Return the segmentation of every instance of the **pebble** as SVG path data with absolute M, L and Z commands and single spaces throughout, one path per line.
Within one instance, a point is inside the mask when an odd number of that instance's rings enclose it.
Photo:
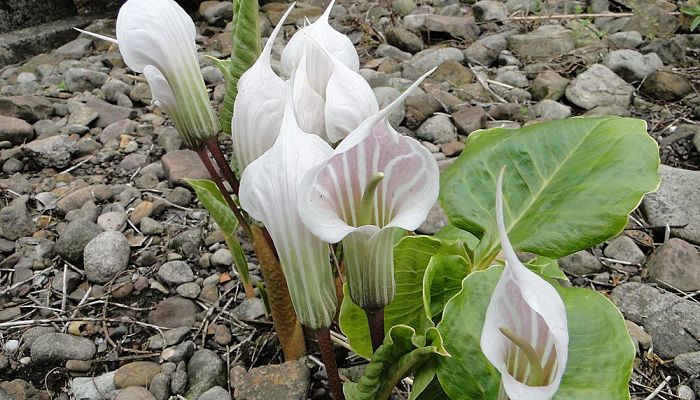
M 650 224 L 658 226 L 672 225 L 685 226 L 682 228 L 672 228 L 671 233 L 693 244 L 700 245 L 700 172 L 671 167 L 666 165 L 661 165 L 659 171 L 661 183 L 657 191 L 644 196 L 641 207 Z
M 659 248 L 646 265 L 649 271 L 649 276 L 652 281 L 657 282 L 661 286 L 685 292 L 694 292 L 700 290 L 700 254 L 694 246 L 678 238 L 671 238 Z
M 115 386 L 119 389 L 135 386 L 148 387 L 154 376 L 161 372 L 161 369 L 159 364 L 153 362 L 143 361 L 136 361 L 122 366 L 118 368 L 114 377 Z
M 69 167 L 72 156 L 78 149 L 78 145 L 66 135 L 57 135 L 41 139 L 37 139 L 24 145 L 22 148 L 24 154 L 29 157 L 41 167 L 56 168 L 61 169 Z
M 612 292 L 611 299 L 619 307 L 626 319 L 644 327 L 651 336 L 654 344 L 654 352 L 664 359 L 671 359 L 680 354 L 700 351 L 700 342 L 692 338 L 700 337 L 700 305 L 689 300 L 682 299 L 672 293 L 637 282 L 630 282 L 617 286 Z
M 112 191 L 108 185 L 100 184 L 90 185 L 73 190 L 55 203 L 58 210 L 65 214 L 72 210 L 79 209 L 83 207 L 87 202 L 99 203 L 107 201 L 112 198 Z
M 206 168 L 195 152 L 191 150 L 175 150 L 164 155 L 161 159 L 163 170 L 168 180 L 171 185 L 186 185 L 185 179 L 212 179 Z
M 198 397 L 198 400 L 231 400 L 231 396 L 227 390 L 220 386 L 215 386 L 203 393 Z
M 186 397 L 196 399 L 203 393 L 215 386 L 223 386 L 227 384 L 226 373 L 226 366 L 223 360 L 214 352 L 208 349 L 200 349 L 193 354 L 187 365 L 188 389 Z
M 88 281 L 101 284 L 107 283 L 111 280 L 119 273 L 125 270 L 128 266 L 130 251 L 129 243 L 122 233 L 115 231 L 106 231 L 98 235 L 85 246 L 84 253 L 84 268 Z
M 20 145 L 33 139 L 35 134 L 34 127 L 22 119 L 0 115 L 0 142 L 4 141 L 8 141 L 13 145 Z
M 164 233 L 165 229 L 163 225 L 157 221 L 149 217 L 141 217 L 139 228 L 144 235 L 160 235 Z
M 634 87 L 630 85 L 608 68 L 600 64 L 594 64 L 587 70 L 573 79 L 566 89 L 566 98 L 573 103 L 587 111 L 598 106 L 610 106 L 617 105 L 625 107 L 629 105 L 631 100 L 631 96 L 634 91 Z
M 196 319 L 197 308 L 191 300 L 180 297 L 170 297 L 159 302 L 154 310 L 150 311 L 148 315 L 148 322 L 154 325 L 171 328 L 182 327 L 190 327 L 195 323 Z
M 217 250 L 211 257 L 210 259 L 212 266 L 223 267 L 229 266 L 233 263 L 231 252 L 227 249 L 222 249 Z
M 154 397 L 146 388 L 138 386 L 132 386 L 118 391 L 116 396 L 115 396 L 114 400 L 154 400 Z
M 14 199 L 6 206 L 0 210 L 0 236 L 4 236 L 5 238 L 13 241 L 25 236 L 31 236 L 34 232 L 36 226 L 32 219 L 26 206 L 29 197 L 25 195 Z
M 562 269 L 574 275 L 585 275 L 599 273 L 603 268 L 602 263 L 592 254 L 585 250 L 582 250 L 559 259 L 558 262 Z
M 161 372 L 157 374 L 153 377 L 151 382 L 149 386 L 149 390 L 156 400 L 168 400 L 170 396 L 170 391 L 171 379 L 169 374 Z
M 81 264 L 83 261 L 84 250 L 87 244 L 98 235 L 104 231 L 95 223 L 85 219 L 78 219 L 69 223 L 66 228 L 60 236 L 56 243 L 56 251 L 66 260 L 74 264 Z
M 700 351 L 693 352 L 680 354 L 675 357 L 673 361 L 674 365 L 685 373 L 689 375 L 696 375 L 700 374 Z
M 573 51 L 576 45 L 574 36 L 572 31 L 559 25 L 544 25 L 526 34 L 519 34 L 510 36 L 507 41 L 509 49 L 519 56 L 535 59 L 547 59 Z
M 183 394 L 187 386 L 188 382 L 188 377 L 185 365 L 185 361 L 179 361 L 177 368 L 175 372 L 171 374 L 171 392 L 175 394 Z
M 161 353 L 161 357 L 164 361 L 173 362 L 180 362 L 186 360 L 190 358 L 194 352 L 195 345 L 193 341 L 186 341 L 176 346 L 167 348 Z
M 265 312 L 264 304 L 262 300 L 256 297 L 254 298 L 247 298 L 233 309 L 232 312 L 235 317 L 241 320 L 250 321 L 255 320 L 263 316 Z
M 645 254 L 641 250 L 629 236 L 624 235 L 620 235 L 609 243 L 604 250 L 604 256 L 617 260 L 624 261 L 636 264 L 642 264 L 646 258 Z
M 105 400 L 113 397 L 117 390 L 114 384 L 114 376 L 117 371 L 113 371 L 94 377 L 75 377 L 71 382 L 71 387 L 73 395 L 76 399 Z
M 193 282 L 188 282 L 190 283 L 185 283 L 177 286 L 176 291 L 179 295 L 185 298 L 194 299 L 198 298 L 201 292 L 201 287 L 197 283 Z
M 194 279 L 194 275 L 190 267 L 186 262 L 177 260 L 178 261 L 170 261 L 162 264 L 158 271 L 158 278 L 167 285 L 172 286 L 176 286 L 185 283 L 192 282 Z
M 268 400 L 272 399 L 305 400 L 310 386 L 310 372 L 303 360 L 299 360 L 276 365 L 270 365 L 254 368 L 247 372 L 245 368 L 237 366 L 230 370 L 230 380 L 235 389 L 234 398 L 242 400 Z
M 19 347 L 19 341 L 15 339 L 11 339 L 6 342 L 4 346 L 5 350 L 8 354 L 11 354 L 15 352 Z
M 160 349 L 164 347 L 171 346 L 176 344 L 180 342 L 188 335 L 190 331 L 190 327 L 178 327 L 173 329 L 163 330 L 163 336 L 159 333 L 152 336 L 148 339 L 147 344 L 148 348 L 153 350 Z M 165 343 L 162 341 L 165 340 Z
M 216 327 L 214 334 L 214 338 L 217 343 L 223 346 L 229 345 L 232 341 L 232 335 L 230 329 L 225 325 L 221 324 Z
M 100 227 L 106 231 L 119 231 L 123 228 L 126 223 L 126 213 L 122 212 L 112 211 L 100 215 L 97 219 L 97 223 Z
M 638 81 L 643 79 L 648 75 L 663 67 L 663 62 L 656 53 L 651 53 L 644 55 L 634 50 L 626 49 L 611 51 L 604 59 L 602 63 L 611 70 L 628 82 Z
M 54 363 L 63 362 L 70 359 L 85 360 L 92 360 L 97 350 L 91 340 L 84 338 L 61 333 L 50 333 L 36 338 L 31 345 L 31 358 L 33 363 Z
M 420 126 L 416 132 L 416 137 L 421 140 L 425 140 L 437 144 L 449 143 L 458 140 L 456 129 L 449 116 L 442 114 L 438 114 L 429 118 Z
M 686 400 L 694 400 L 695 398 L 695 394 L 693 390 L 693 389 L 688 386 L 684 385 L 680 385 L 676 388 L 676 392 L 679 399 Z

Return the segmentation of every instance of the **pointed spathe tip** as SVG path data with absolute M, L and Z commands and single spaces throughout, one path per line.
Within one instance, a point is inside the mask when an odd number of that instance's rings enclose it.
M 79 32 L 96 38 L 110 42 L 115 44 L 119 44 L 118 43 L 117 39 L 107 36 L 94 33 L 75 27 L 73 27 L 73 29 Z

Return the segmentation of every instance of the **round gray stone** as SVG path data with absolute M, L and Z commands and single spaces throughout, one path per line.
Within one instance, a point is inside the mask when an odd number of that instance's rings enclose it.
M 84 338 L 61 333 L 51 333 L 36 338 L 31 347 L 31 357 L 33 363 L 53 363 L 62 362 L 70 359 L 81 360 L 89 360 L 94 357 L 96 350 L 95 346 L 91 340 Z
M 120 272 L 125 270 L 128 265 L 130 251 L 130 247 L 128 242 L 122 233 L 115 231 L 107 231 L 100 234 L 90 241 L 85 247 L 83 255 L 84 261 L 84 267 L 88 281 L 101 284 L 106 283 L 112 279 Z

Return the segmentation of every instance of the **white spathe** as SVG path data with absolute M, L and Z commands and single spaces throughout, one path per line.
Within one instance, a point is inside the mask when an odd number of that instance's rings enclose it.
M 236 159 L 240 171 L 244 171 L 249 164 L 260 156 L 272 146 L 278 136 L 283 116 L 288 84 L 275 74 L 271 66 L 271 53 L 274 42 L 287 17 L 294 7 L 293 3 L 280 20 L 267 41 L 258 59 L 240 78 L 237 85 L 238 92 L 235 100 L 232 118 L 232 137 Z
M 414 230 L 424 222 L 428 213 L 437 200 L 439 189 L 439 170 L 433 155 L 415 139 L 401 135 L 388 124 L 388 114 L 409 95 L 425 77 L 434 71 L 429 71 L 390 105 L 364 121 L 343 140 L 329 159 L 308 173 L 303 179 L 299 210 L 302 219 L 309 230 L 325 241 L 335 243 L 345 239 L 343 243 L 346 254 L 347 278 L 353 302 L 366 309 L 376 309 L 387 305 L 394 297 L 393 269 L 393 230 L 398 229 Z M 369 183 L 379 174 L 383 174 L 374 191 L 366 193 Z M 362 200 L 365 195 L 371 196 L 364 205 Z
M 120 51 L 125 62 L 135 72 L 143 72 L 151 88 L 154 101 L 170 115 L 188 147 L 196 147 L 200 141 L 218 133 L 219 128 L 199 66 L 195 41 L 196 31 L 193 21 L 181 7 L 173 0 L 128 0 L 121 8 L 117 17 L 116 34 Z
M 330 327 L 336 311 L 337 303 L 328 244 L 311 233 L 302 222 L 298 210 L 298 201 L 301 179 L 308 171 L 326 160 L 332 151 L 331 147 L 318 136 L 305 133 L 297 126 L 290 100 L 286 104 L 279 135 L 272 147 L 248 166 L 242 174 L 240 186 L 240 205 L 253 219 L 263 222 L 267 228 L 277 250 L 295 310 L 302 324 L 314 330 Z
M 496 198 L 496 211 L 498 230 L 506 265 L 492 295 L 487 311 L 481 337 L 481 350 L 489 361 L 501 374 L 501 393 L 498 398 L 508 398 L 512 400 L 544 400 L 552 398 L 559 387 L 567 362 L 569 341 L 566 310 L 563 301 L 553 286 L 523 265 L 518 259 L 515 252 L 508 239 L 504 221 L 502 186 L 503 170 L 498 178 Z

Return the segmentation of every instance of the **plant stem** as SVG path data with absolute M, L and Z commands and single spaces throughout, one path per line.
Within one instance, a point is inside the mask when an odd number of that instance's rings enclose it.
M 251 230 L 249 225 L 233 200 L 230 194 L 226 188 L 211 160 L 207 152 L 205 147 L 201 146 L 195 149 L 194 149 L 205 166 L 221 193 L 230 209 L 231 209 L 239 223 L 249 237 L 252 238 Z
M 218 141 L 217 136 L 206 139 L 205 143 L 209 150 L 212 154 L 215 160 L 221 171 L 223 176 L 232 188 L 234 194 L 238 195 L 239 191 L 239 183 L 233 172 L 222 151 L 219 145 Z
M 365 308 L 365 312 L 367 317 L 370 334 L 372 345 L 373 353 L 383 344 L 384 338 L 384 307 L 380 307 L 382 308 L 371 310 Z
M 339 376 L 334 352 L 330 334 L 330 328 L 326 328 L 315 331 L 315 335 L 320 348 L 323 362 L 325 366 L 329 381 L 331 392 L 335 400 L 345 400 L 344 394 L 343 394 L 341 381 Z

